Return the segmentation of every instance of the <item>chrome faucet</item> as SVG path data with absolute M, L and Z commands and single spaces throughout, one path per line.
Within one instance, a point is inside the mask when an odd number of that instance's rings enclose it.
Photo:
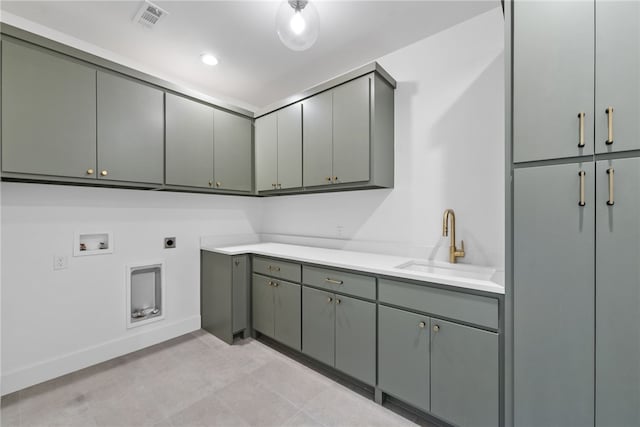
M 461 241 L 461 248 L 459 249 L 456 248 L 455 237 L 455 212 L 451 209 L 446 209 L 443 216 L 443 230 L 442 234 L 445 238 L 448 234 L 449 224 L 449 218 L 451 218 L 451 241 L 449 249 L 449 263 L 456 263 L 458 257 L 465 257 L 464 245 L 464 241 Z

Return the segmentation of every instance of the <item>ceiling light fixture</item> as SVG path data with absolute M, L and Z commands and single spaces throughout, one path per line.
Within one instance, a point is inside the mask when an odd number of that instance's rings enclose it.
M 276 27 L 277 33 L 282 43 L 290 49 L 297 51 L 302 51 L 311 47 L 317 41 L 319 30 L 319 20 L 317 11 L 314 5 L 307 0 L 284 0 L 279 7 L 276 18 Z
M 218 59 L 213 55 L 208 53 L 205 53 L 201 54 L 201 61 L 205 64 L 210 66 L 214 66 L 218 64 Z

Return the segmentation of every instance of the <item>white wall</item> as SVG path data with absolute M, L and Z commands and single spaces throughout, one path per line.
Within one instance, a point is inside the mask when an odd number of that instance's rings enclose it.
M 2 355 L 3 393 L 65 373 L 199 328 L 199 259 L 200 237 L 206 235 L 255 233 L 260 223 L 260 200 L 256 198 L 129 190 L 15 183 L 2 183 Z M 165 261 L 166 294 L 166 315 L 164 320 L 140 328 L 126 329 L 125 268 L 126 264 L 159 260 Z M 76 231 L 113 231 L 115 253 L 73 258 L 73 238 Z M 53 255 L 65 255 L 68 260 L 68 270 L 53 271 Z M 163 249 L 163 237 L 177 237 L 177 249 Z
M 264 200 L 263 233 L 299 234 L 322 237 L 338 237 L 376 242 L 388 242 L 390 248 L 404 245 L 418 248 L 414 253 L 446 260 L 448 256 L 448 242 L 441 237 L 442 215 L 445 208 L 453 208 L 457 215 L 457 239 L 464 239 L 468 256 L 458 261 L 504 267 L 504 113 L 503 16 L 498 8 L 383 57 L 377 60 L 398 82 L 395 98 L 395 188 L 391 190 L 373 190 L 315 195 L 279 197 Z

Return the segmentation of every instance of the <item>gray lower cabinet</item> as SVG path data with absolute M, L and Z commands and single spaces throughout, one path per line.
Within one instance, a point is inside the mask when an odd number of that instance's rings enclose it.
M 335 297 L 333 293 L 319 290 L 303 286 L 302 295 L 302 352 L 315 359 L 333 367 L 335 360 Z
M 254 274 L 252 278 L 252 308 L 253 328 L 261 333 L 274 339 L 296 350 L 300 350 L 301 346 L 301 285 Z
M 162 184 L 164 177 L 164 95 L 162 91 L 100 70 L 97 75 L 97 179 Z
M 595 2 L 596 60 L 595 100 L 596 104 L 595 117 L 595 145 L 597 153 L 601 153 L 640 149 L 640 77 L 640 5 L 639 1 L 603 1 L 599 0 Z M 608 134 L 611 124 L 611 135 Z M 611 137 L 612 142 L 607 143 Z
M 213 158 L 213 167 L 215 187 L 221 189 L 248 192 L 252 192 L 253 182 L 252 138 L 253 126 L 251 120 L 238 115 L 215 109 L 213 116 L 214 129 L 213 145 L 214 149 Z
M 228 343 L 233 343 L 233 335 L 248 328 L 249 280 L 249 255 L 229 256 L 207 251 L 201 251 L 201 320 L 202 328 Z
M 458 426 L 491 427 L 499 426 L 499 383 L 500 379 L 499 366 L 499 351 L 498 334 L 438 319 L 431 318 L 431 354 L 430 361 L 431 413 Z
M 383 391 L 424 411 L 430 411 L 430 366 L 429 317 L 394 308 L 380 305 L 378 309 L 378 385 Z
M 2 43 L 2 171 L 6 172 L 79 178 L 85 177 L 95 179 L 96 161 L 96 70 L 63 56 L 29 45 L 4 39 Z
M 376 381 L 376 303 L 364 301 L 336 294 L 335 317 L 335 368 L 367 384 L 375 385 Z
M 640 158 L 597 161 L 596 169 L 596 312 L 596 426 L 623 427 L 640 425 L 640 262 L 640 172 Z M 613 193 L 610 193 L 609 181 L 613 170 Z
M 514 363 L 514 417 L 516 426 L 586 426 L 594 424 L 594 328 L 595 320 L 594 279 L 595 179 L 593 162 L 519 168 L 514 170 Z M 581 175 L 584 171 L 584 199 L 581 200 Z
M 376 304 L 303 286 L 303 300 L 302 333 L 303 339 L 302 352 L 355 378 L 370 385 L 374 385 L 376 380 L 376 308 Z
M 166 93 L 166 152 L 165 183 L 169 185 L 209 188 L 213 187 L 213 144 L 214 132 L 213 113 L 214 109 L 210 106 L 175 95 Z
M 516 1 L 513 8 L 513 161 L 519 162 L 593 154 L 594 102 L 594 1 Z M 585 146 L 579 148 L 581 132 Z M 585 114 L 583 121 L 578 117 L 581 112 Z M 621 85 L 622 90 L 629 90 L 627 86 Z

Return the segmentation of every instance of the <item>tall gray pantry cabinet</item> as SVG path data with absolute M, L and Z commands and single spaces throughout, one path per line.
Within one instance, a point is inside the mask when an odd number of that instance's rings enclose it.
M 640 155 L 640 2 L 599 1 L 541 2 L 515 1 L 512 5 L 512 109 L 513 248 L 513 418 L 515 426 L 640 426 Z

